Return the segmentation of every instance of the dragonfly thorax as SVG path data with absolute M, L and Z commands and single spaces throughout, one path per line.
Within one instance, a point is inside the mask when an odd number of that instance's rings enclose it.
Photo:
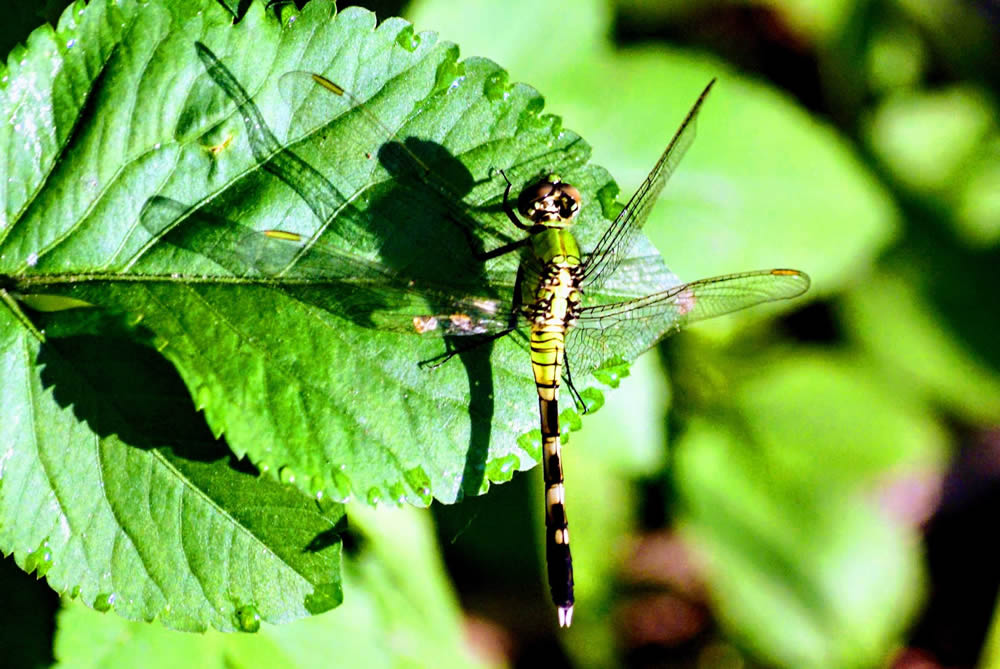
M 554 175 L 525 189 L 518 198 L 518 210 L 521 215 L 536 224 L 554 228 L 563 228 L 571 225 L 580 208 L 581 197 L 579 191 L 573 186 L 563 182 Z
M 534 298 L 527 311 L 527 319 L 537 326 L 545 325 L 554 328 L 569 328 L 576 322 L 582 308 L 582 293 L 579 286 L 581 277 L 580 266 L 563 263 L 553 263 L 548 266 L 535 291 Z

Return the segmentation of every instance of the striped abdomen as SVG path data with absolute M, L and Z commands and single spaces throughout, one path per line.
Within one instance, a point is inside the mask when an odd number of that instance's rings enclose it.
M 569 543 L 568 521 L 566 516 L 558 409 L 559 388 L 564 357 L 565 336 L 580 308 L 580 295 L 574 266 L 566 264 L 555 264 L 539 287 L 531 319 L 532 323 L 530 336 L 531 358 L 539 400 L 544 471 L 546 515 L 546 561 L 551 594 L 559 612 L 559 624 L 566 627 L 571 623 L 574 599 L 572 561 Z

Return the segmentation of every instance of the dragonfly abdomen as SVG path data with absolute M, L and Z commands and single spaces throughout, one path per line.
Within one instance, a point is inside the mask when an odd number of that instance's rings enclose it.
M 551 597 L 558 609 L 560 626 L 567 626 L 571 623 L 574 600 L 574 587 L 572 561 L 569 541 L 568 522 L 565 510 L 565 501 L 558 417 L 558 401 L 543 399 L 540 392 L 539 403 L 543 448 L 546 516 L 546 561 Z
M 574 599 L 572 561 L 565 501 L 561 452 L 558 399 L 565 348 L 566 333 L 580 313 L 582 295 L 579 289 L 578 263 L 562 261 L 550 262 L 538 287 L 529 317 L 531 324 L 530 340 L 531 358 L 539 400 L 542 440 L 546 514 L 546 560 L 551 596 L 558 609 L 560 625 L 567 626 L 571 623 Z

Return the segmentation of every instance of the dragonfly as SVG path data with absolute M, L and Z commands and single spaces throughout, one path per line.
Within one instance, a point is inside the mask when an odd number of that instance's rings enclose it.
M 571 229 L 583 205 L 579 190 L 556 175 L 545 175 L 511 198 L 512 183 L 504 172 L 503 213 L 523 236 L 489 251 L 469 251 L 484 261 L 514 253 L 521 254 L 513 289 L 505 297 L 471 295 L 465 288 L 411 281 L 378 264 L 321 244 L 309 236 L 286 230 L 250 231 L 235 248 L 244 258 L 237 263 L 266 274 L 280 272 L 285 280 L 318 277 L 365 286 L 364 294 L 352 296 L 351 310 L 365 309 L 366 294 L 372 298 L 366 325 L 423 336 L 469 337 L 470 346 L 526 331 L 541 425 L 545 507 L 547 576 L 560 627 L 571 625 L 575 601 L 558 411 L 561 386 L 566 385 L 579 406 L 583 403 L 570 374 L 592 373 L 612 360 L 631 360 L 664 337 L 689 324 L 772 301 L 795 298 L 809 290 L 810 278 L 796 269 L 769 269 L 722 275 L 672 286 L 646 296 L 588 305 L 587 293 L 603 286 L 623 264 L 666 183 L 693 141 L 698 115 L 715 82 L 714 78 L 704 89 L 642 184 L 590 250 L 582 250 Z M 247 127 L 252 150 L 264 168 L 293 187 L 319 218 L 334 216 L 344 199 L 307 164 L 283 150 L 244 88 L 207 48 L 198 44 L 198 53 L 210 76 L 237 107 Z M 283 75 L 282 84 L 317 86 L 357 110 L 382 141 L 393 142 L 395 133 L 349 91 L 318 73 L 293 72 Z M 425 162 L 403 147 L 420 173 L 427 174 Z

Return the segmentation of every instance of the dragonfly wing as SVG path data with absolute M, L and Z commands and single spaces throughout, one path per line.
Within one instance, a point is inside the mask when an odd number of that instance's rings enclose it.
M 209 276 L 220 276 L 217 268 L 222 268 L 224 276 L 247 280 L 275 279 L 280 277 L 328 279 L 332 280 L 345 277 L 369 277 L 375 280 L 391 275 L 386 268 L 346 252 L 329 248 L 320 255 L 310 254 L 311 240 L 297 234 L 278 231 L 258 231 L 213 213 L 205 207 L 189 206 L 166 197 L 154 196 L 145 203 L 139 217 L 141 226 L 153 237 L 150 246 L 159 241 L 194 254 L 195 260 L 184 259 L 184 268 L 193 267 L 186 274 L 204 273 Z M 198 263 L 198 258 L 211 264 Z
M 803 294 L 810 285 L 809 276 L 797 270 L 775 269 L 726 275 L 699 280 L 636 299 L 584 308 L 576 325 L 571 331 L 567 340 L 567 350 L 575 373 L 588 372 L 616 362 L 630 362 L 665 336 L 694 322 L 726 314 L 771 301 L 793 298 Z
M 597 243 L 586 259 L 583 280 L 587 286 L 598 286 L 613 273 L 631 248 L 637 232 L 641 229 L 667 181 L 674 171 L 695 138 L 697 114 L 715 82 L 714 78 L 704 89 L 661 156 L 645 180 Z
M 464 336 L 499 333 L 510 329 L 513 318 L 512 298 L 514 279 L 506 275 L 470 278 L 454 285 L 406 278 L 382 264 L 342 250 L 328 243 L 285 231 L 259 231 L 163 197 L 153 197 L 144 206 L 139 221 L 154 237 L 146 252 L 177 247 L 194 254 L 183 266 L 193 268 L 189 275 L 172 274 L 172 280 L 222 283 L 228 280 L 235 284 L 271 288 L 363 327 L 430 336 Z M 156 271 L 154 257 L 135 265 L 136 272 Z M 487 286 L 495 295 L 476 295 Z
M 512 301 L 515 279 L 506 273 L 471 277 L 453 277 L 452 284 L 405 277 L 378 263 L 353 256 L 322 241 L 296 240 L 291 233 L 268 231 L 258 235 L 248 246 L 258 259 L 264 256 L 255 249 L 266 249 L 270 255 L 272 247 L 297 246 L 294 264 L 283 269 L 279 278 L 288 284 L 285 290 L 297 296 L 311 295 L 311 302 L 352 320 L 365 327 L 426 336 L 466 336 L 496 334 L 510 330 L 516 322 Z M 275 259 L 282 260 L 290 254 L 287 248 L 277 248 Z M 487 286 L 494 295 L 482 294 Z M 342 291 L 331 290 L 331 283 Z
M 624 258 L 614 273 L 606 276 L 598 288 L 591 285 L 582 286 L 585 292 L 585 304 L 590 305 L 626 301 L 654 290 L 659 293 L 683 283 L 666 265 L 663 258 L 647 240 L 637 240 L 636 247 L 628 257 Z

